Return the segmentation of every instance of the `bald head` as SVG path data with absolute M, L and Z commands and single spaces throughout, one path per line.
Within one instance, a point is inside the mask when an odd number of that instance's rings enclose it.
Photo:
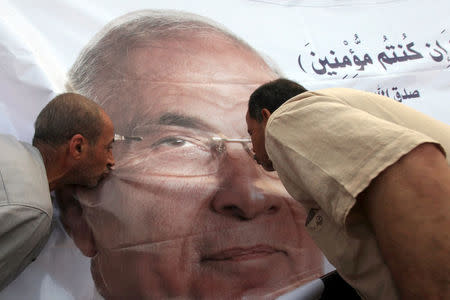
M 57 96 L 49 102 L 39 114 L 35 122 L 35 133 L 33 139 L 33 146 L 44 145 L 48 145 L 53 147 L 57 147 L 68 141 L 76 134 L 80 134 L 84 136 L 90 144 L 94 145 L 100 136 L 105 122 L 105 114 L 99 105 L 83 96 L 75 93 L 65 93 Z

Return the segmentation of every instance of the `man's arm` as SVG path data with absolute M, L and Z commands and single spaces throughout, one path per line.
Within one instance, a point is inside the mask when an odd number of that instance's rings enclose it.
M 374 231 L 379 247 L 398 289 L 402 299 L 450 299 L 450 169 L 444 156 L 435 145 L 427 143 L 417 147 L 383 172 L 372 181 L 368 188 L 363 191 L 358 197 L 358 201 L 367 215 Z
M 12 281 L 35 259 L 46 242 L 50 231 L 51 219 L 48 214 L 37 208 L 21 205 L 8 204 L 10 205 L 0 205 L 0 291 Z

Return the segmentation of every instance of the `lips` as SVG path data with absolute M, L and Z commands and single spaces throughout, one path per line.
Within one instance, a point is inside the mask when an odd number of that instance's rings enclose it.
M 254 247 L 244 248 L 239 247 L 237 248 L 233 248 L 211 254 L 206 256 L 202 258 L 202 261 L 234 261 L 249 260 L 271 255 L 277 253 L 281 253 L 286 254 L 284 251 L 276 249 L 272 247 L 264 245 L 259 245 Z
M 100 175 L 99 176 L 97 180 L 97 183 L 99 183 L 105 179 L 106 178 L 107 178 L 110 173 L 110 171 L 105 171 Z

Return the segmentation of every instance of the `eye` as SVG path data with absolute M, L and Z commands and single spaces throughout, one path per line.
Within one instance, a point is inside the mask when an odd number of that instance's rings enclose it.
M 206 141 L 199 137 L 184 136 L 178 135 L 165 135 L 167 136 L 162 136 L 148 144 L 139 144 L 140 149 L 135 148 L 130 154 L 135 157 L 139 156 L 141 158 L 140 162 L 150 162 L 149 166 L 156 168 L 163 168 L 162 172 L 179 173 L 174 170 L 181 170 L 189 167 L 195 169 L 202 165 L 209 164 L 211 160 L 211 150 Z
M 177 147 L 181 147 L 186 145 L 189 143 L 190 143 L 187 138 L 175 137 L 167 137 L 162 139 L 161 139 L 151 145 L 152 148 L 155 148 L 163 146 Z
M 153 155 L 161 155 L 165 154 L 170 156 L 165 157 L 164 159 L 169 159 L 175 155 L 178 156 L 184 156 L 184 157 L 188 155 L 193 156 L 195 155 L 200 156 L 206 155 L 206 153 L 210 153 L 211 151 L 206 139 L 200 137 L 196 137 L 177 135 L 167 136 L 161 137 L 142 150 L 146 151 L 150 151 Z

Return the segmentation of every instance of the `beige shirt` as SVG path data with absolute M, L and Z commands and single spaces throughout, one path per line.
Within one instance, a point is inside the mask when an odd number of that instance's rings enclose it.
M 10 283 L 23 269 L 35 259 L 48 239 L 53 211 L 45 168 L 42 158 L 38 150 L 30 145 L 17 141 L 14 137 L 7 135 L 0 135 L 0 147 L 1 151 L 0 160 L 0 290 Z
M 304 206 L 309 213 L 305 224 L 309 233 L 344 279 L 352 285 L 364 299 L 398 299 L 398 294 L 386 265 L 381 257 L 375 238 L 362 214 L 354 207 L 357 195 L 367 187 L 378 174 L 420 144 L 430 142 L 439 144 L 444 153 L 450 151 L 450 126 L 429 117 L 389 98 L 362 91 L 335 88 L 303 93 L 289 100 L 273 113 L 268 121 L 266 129 L 266 149 L 281 180 L 289 193 Z

